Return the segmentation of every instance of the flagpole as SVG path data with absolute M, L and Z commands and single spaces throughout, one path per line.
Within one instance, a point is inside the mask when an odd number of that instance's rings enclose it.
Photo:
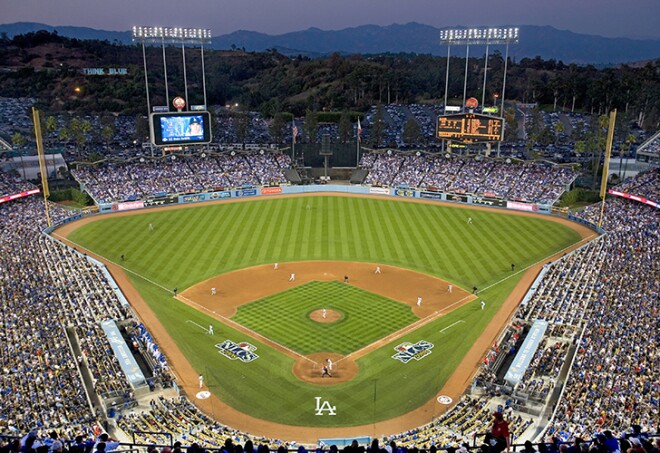
M 357 156 L 356 164 L 356 168 L 360 167 L 359 166 L 360 152 L 360 143 L 361 129 L 359 117 L 358 116 L 357 123 L 356 134 L 357 138 L 356 143 L 356 158 Z
M 296 140 L 295 133 L 295 122 L 296 121 L 292 120 L 292 153 L 291 157 L 292 159 L 292 163 L 295 164 L 295 138 Z

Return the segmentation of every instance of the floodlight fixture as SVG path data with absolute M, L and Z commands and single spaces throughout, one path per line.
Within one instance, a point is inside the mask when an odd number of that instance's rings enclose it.
M 164 42 L 171 43 L 210 44 L 212 37 L 210 29 L 198 28 L 170 27 L 148 26 L 134 26 L 132 29 L 132 37 L 133 41 L 151 43 L 160 43 Z
M 514 27 L 494 28 L 468 28 L 446 29 L 440 31 L 440 40 L 442 44 L 449 45 L 494 44 L 507 44 L 518 43 L 519 37 L 519 28 Z

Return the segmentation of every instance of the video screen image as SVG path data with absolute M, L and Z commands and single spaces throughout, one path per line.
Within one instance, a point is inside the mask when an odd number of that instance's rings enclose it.
M 160 126 L 162 134 L 162 143 L 193 141 L 200 141 L 204 139 L 204 121 L 202 115 L 186 116 L 160 116 Z

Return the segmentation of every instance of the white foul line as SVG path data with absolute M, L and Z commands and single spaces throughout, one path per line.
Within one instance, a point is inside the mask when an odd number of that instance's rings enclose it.
M 206 328 L 191 320 L 188 320 L 185 322 L 190 323 L 191 323 L 197 326 L 203 330 L 208 332 L 209 330 Z
M 460 320 L 459 320 L 439 331 L 441 333 L 442 333 L 446 330 L 460 323 L 464 323 L 466 321 Z

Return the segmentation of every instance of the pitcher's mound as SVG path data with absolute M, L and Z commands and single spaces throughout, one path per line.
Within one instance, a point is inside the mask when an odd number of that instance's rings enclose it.
M 314 311 L 309 314 L 310 319 L 317 322 L 325 323 L 329 323 L 337 321 L 341 318 L 341 314 L 335 310 L 327 309 L 325 311 L 325 317 L 324 314 L 323 309 L 319 309 Z

